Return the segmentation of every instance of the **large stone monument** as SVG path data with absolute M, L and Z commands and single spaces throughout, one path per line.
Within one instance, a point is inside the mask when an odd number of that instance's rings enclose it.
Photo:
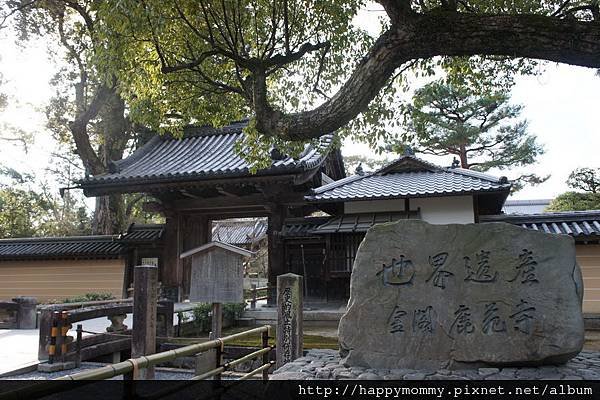
M 581 308 L 583 287 L 580 270 L 576 263 L 574 241 L 570 236 L 542 233 L 503 223 L 456 225 L 432 225 L 422 221 L 406 220 L 374 226 L 367 234 L 359 249 L 353 268 L 348 310 L 341 320 L 339 330 L 341 352 L 346 364 L 382 368 L 456 368 L 486 364 L 503 365 L 536 365 L 564 362 L 578 354 L 583 346 L 584 332 Z

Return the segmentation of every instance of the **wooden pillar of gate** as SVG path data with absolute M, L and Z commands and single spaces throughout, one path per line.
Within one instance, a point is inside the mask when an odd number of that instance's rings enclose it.
M 281 235 L 286 215 L 286 208 L 280 204 L 270 204 L 270 213 L 268 219 L 268 228 L 267 232 L 268 238 L 268 284 L 269 288 L 267 291 L 267 304 L 271 306 L 275 306 L 277 299 L 277 277 L 286 272 L 284 243 Z

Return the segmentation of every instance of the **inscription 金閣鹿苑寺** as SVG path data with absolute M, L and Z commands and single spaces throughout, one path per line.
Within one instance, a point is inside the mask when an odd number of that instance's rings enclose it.
M 451 336 L 468 335 L 478 332 L 486 335 L 507 333 L 507 321 L 501 316 L 499 303 L 493 300 L 476 309 L 461 303 L 452 314 L 452 321 L 447 327 L 441 326 Z M 408 318 L 412 318 L 411 333 L 434 333 L 435 321 L 441 325 L 441 320 L 434 321 L 434 316 L 442 315 L 430 306 L 414 309 L 410 313 L 397 304 L 388 317 L 389 333 L 394 334 L 401 334 L 406 332 L 405 326 Z M 517 332 L 528 335 L 533 333 L 533 323 L 535 319 L 535 307 L 531 305 L 525 299 L 520 299 L 520 301 L 504 311 L 510 321 L 512 329 Z M 478 312 L 479 318 L 474 317 L 474 309 Z

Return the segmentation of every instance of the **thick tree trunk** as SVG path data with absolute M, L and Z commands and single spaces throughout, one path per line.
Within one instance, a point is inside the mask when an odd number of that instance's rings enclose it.
M 381 0 L 392 22 L 390 29 L 381 36 L 344 85 L 331 99 L 313 110 L 292 114 L 286 114 L 272 109 L 268 103 L 254 104 L 257 111 L 257 128 L 265 134 L 282 137 L 289 140 L 302 140 L 318 137 L 342 127 L 364 110 L 389 80 L 397 68 L 409 61 L 437 56 L 458 56 L 491 55 L 540 59 L 595 68 L 600 67 L 600 22 L 584 22 L 537 15 L 498 15 L 464 14 L 440 9 L 423 14 L 417 14 L 407 8 L 408 1 Z M 255 101 L 267 98 L 265 94 L 255 93 Z M 266 91 L 266 86 L 253 89 Z
M 111 161 L 122 159 L 129 137 L 124 102 L 115 89 L 101 85 L 98 90 L 90 105 L 86 108 L 81 104 L 78 108 L 80 112 L 77 119 L 71 123 L 70 127 L 77 151 L 83 163 L 88 171 L 95 175 L 106 173 L 109 169 L 108 166 Z M 126 229 L 128 222 L 128 217 L 125 212 L 125 204 L 123 196 L 118 194 L 97 197 L 92 231 L 96 234 L 114 234 L 122 232 Z M 96 151 L 93 146 L 88 129 L 90 121 L 99 117 L 98 129 L 101 137 L 101 142 Z
M 461 168 L 468 169 L 469 169 L 468 157 L 467 156 L 466 146 L 464 145 L 460 145 L 459 154 L 461 164 Z
M 123 196 L 119 194 L 113 194 L 106 196 L 96 197 L 96 204 L 93 225 L 93 234 L 105 235 L 106 234 L 117 234 L 125 231 L 128 224 L 128 217 L 125 213 L 125 206 Z

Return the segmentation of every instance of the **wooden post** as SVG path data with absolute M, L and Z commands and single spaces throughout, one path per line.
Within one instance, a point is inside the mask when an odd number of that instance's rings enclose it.
M 265 348 L 269 347 L 269 332 L 267 331 L 262 333 L 262 348 Z M 262 357 L 262 363 L 263 365 L 268 364 L 270 360 L 269 353 L 264 353 Z M 265 381 L 269 379 L 268 376 L 268 369 L 264 369 L 262 373 L 262 379 L 265 380 Z
M 156 266 L 144 265 L 134 267 L 134 291 L 133 314 L 132 347 L 132 358 L 136 358 L 141 356 L 155 353 L 156 349 L 156 319 L 157 297 L 157 285 L 158 269 Z M 140 369 L 139 374 L 134 374 L 134 379 L 154 379 L 154 367 L 144 369 Z
M 51 331 L 53 322 L 53 310 L 50 308 L 46 308 L 41 311 L 39 319 L 39 332 L 38 355 L 38 360 L 41 361 L 49 359 L 48 349 L 51 339 Z
M 211 331 L 214 337 L 214 338 L 218 338 L 222 337 L 222 324 L 223 320 L 222 309 L 222 303 L 212 303 Z
M 216 357 L 215 368 L 218 368 L 222 366 L 223 360 L 223 347 L 222 345 L 216 348 Z M 214 380 L 221 380 L 221 374 L 217 374 L 214 376 Z
M 68 315 L 68 311 L 62 311 L 60 316 L 61 320 L 60 336 L 62 340 L 61 345 L 61 362 L 65 364 L 67 351 L 67 346 L 69 342 L 69 339 L 73 340 L 68 334 L 69 329 L 70 331 L 71 325 L 67 321 Z
M 83 331 L 82 324 L 78 324 L 76 332 L 77 332 L 76 341 L 76 366 L 78 369 L 81 365 L 81 347 L 82 335 Z
M 276 352 L 277 360 L 277 369 L 286 364 L 303 355 L 303 295 L 302 290 L 303 284 L 303 280 L 302 276 L 289 273 L 277 277 L 277 299 L 278 313 L 277 336 Z
M 212 339 L 216 339 L 222 337 L 222 303 L 212 303 L 211 331 L 210 335 Z M 215 369 L 221 366 L 223 359 L 223 352 L 221 347 L 216 348 L 216 358 Z M 213 380 L 221 380 L 221 374 L 216 374 Z
M 251 284 L 251 301 L 250 306 L 251 304 L 251 310 L 255 310 L 256 308 L 257 289 L 256 291 L 257 285 L 255 284 Z
M 285 250 L 283 241 L 281 237 L 281 232 L 283 227 L 287 209 L 279 204 L 273 204 L 268 219 L 268 228 L 267 232 L 268 238 L 268 281 L 270 284 L 270 289 L 267 290 L 267 306 L 274 306 L 277 299 L 277 276 L 286 272 L 285 261 Z
M 64 342 L 64 338 L 62 334 L 63 323 L 62 314 L 60 311 L 55 311 L 53 317 L 56 321 L 56 329 L 54 333 L 56 335 L 55 344 L 55 348 L 54 361 L 58 362 L 62 362 L 62 346 Z
M 170 300 L 178 301 L 180 293 L 180 283 L 178 280 L 180 264 L 179 257 L 180 252 L 178 216 L 177 213 L 165 212 L 165 229 L 164 236 L 165 240 L 162 258 L 161 274 L 160 279 L 167 292 L 176 295 Z
M 48 348 L 48 356 L 49 364 L 53 364 L 56 358 L 57 352 L 57 348 L 58 326 L 59 322 L 58 315 L 58 311 L 52 311 L 51 315 L 51 319 L 50 338 Z

